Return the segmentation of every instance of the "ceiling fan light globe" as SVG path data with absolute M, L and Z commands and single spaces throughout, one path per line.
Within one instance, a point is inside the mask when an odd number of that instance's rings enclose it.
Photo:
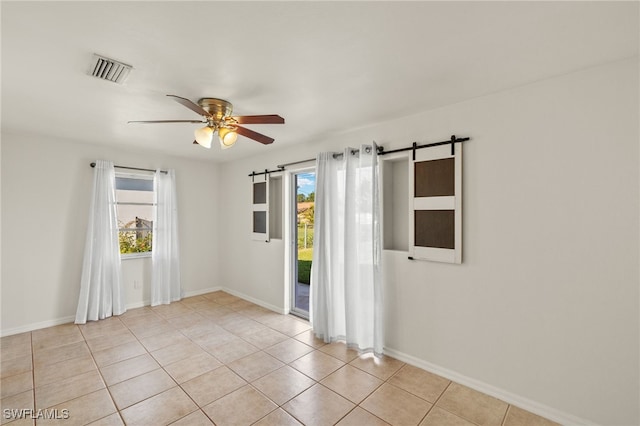
M 238 134 L 231 129 L 226 128 L 222 128 L 218 131 L 221 147 L 223 149 L 227 149 L 234 145 L 237 140 Z
M 194 134 L 195 136 L 195 140 L 202 146 L 206 148 L 211 148 L 213 136 L 213 130 L 210 126 L 206 126 L 195 130 Z

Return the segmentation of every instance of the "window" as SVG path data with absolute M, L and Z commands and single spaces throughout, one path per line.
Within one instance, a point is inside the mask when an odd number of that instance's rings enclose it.
M 252 182 L 252 239 L 269 242 L 269 178 L 268 174 L 264 174 L 264 180 L 257 182 Z
M 152 249 L 152 239 L 154 208 L 154 187 L 153 176 L 145 175 L 128 175 L 116 175 L 116 198 L 119 233 L 120 254 L 124 255 L 140 253 L 150 253 Z

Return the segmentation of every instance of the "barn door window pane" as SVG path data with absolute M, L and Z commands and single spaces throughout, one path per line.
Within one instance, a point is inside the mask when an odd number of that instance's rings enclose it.
M 269 175 L 265 174 L 254 178 L 251 183 L 252 216 L 251 221 L 251 231 L 252 239 L 260 241 L 269 241 Z

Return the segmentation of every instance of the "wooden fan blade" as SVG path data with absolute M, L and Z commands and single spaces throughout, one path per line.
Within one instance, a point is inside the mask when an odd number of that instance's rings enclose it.
M 274 139 L 246 128 L 237 125 L 235 131 L 239 134 L 243 136 L 247 137 L 263 144 L 270 144 L 274 142 Z
M 210 117 L 210 114 L 204 109 L 197 104 L 193 102 L 188 99 L 184 98 L 174 95 L 166 95 L 166 96 L 174 98 L 174 100 L 186 107 L 199 114 L 205 117 Z
M 198 120 L 155 120 L 151 121 L 128 121 L 128 123 L 150 124 L 157 123 L 206 123 L 206 121 Z
M 284 124 L 285 120 L 281 116 L 274 114 L 269 115 L 262 115 L 240 116 L 233 116 L 228 118 L 233 120 L 239 124 Z

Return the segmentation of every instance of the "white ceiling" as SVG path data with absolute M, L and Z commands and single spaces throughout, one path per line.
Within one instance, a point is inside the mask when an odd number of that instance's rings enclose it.
M 2 131 L 40 134 L 83 142 L 159 150 L 176 155 L 213 161 L 228 161 L 299 143 L 321 140 L 343 130 L 411 114 L 584 68 L 638 55 L 638 2 L 192 2 L 2 2 Z M 202 97 L 217 97 L 232 101 L 236 115 L 281 114 L 287 124 L 246 126 L 277 139 L 267 147 L 242 137 L 232 149 L 222 151 L 215 144 L 211 151 L 192 144 L 195 124 L 168 124 L 146 125 L 126 124 L 130 120 L 198 119 L 197 115 L 164 95 L 174 94 L 196 101 Z M 102 81 L 86 75 L 93 52 L 130 64 L 135 68 L 124 86 Z

